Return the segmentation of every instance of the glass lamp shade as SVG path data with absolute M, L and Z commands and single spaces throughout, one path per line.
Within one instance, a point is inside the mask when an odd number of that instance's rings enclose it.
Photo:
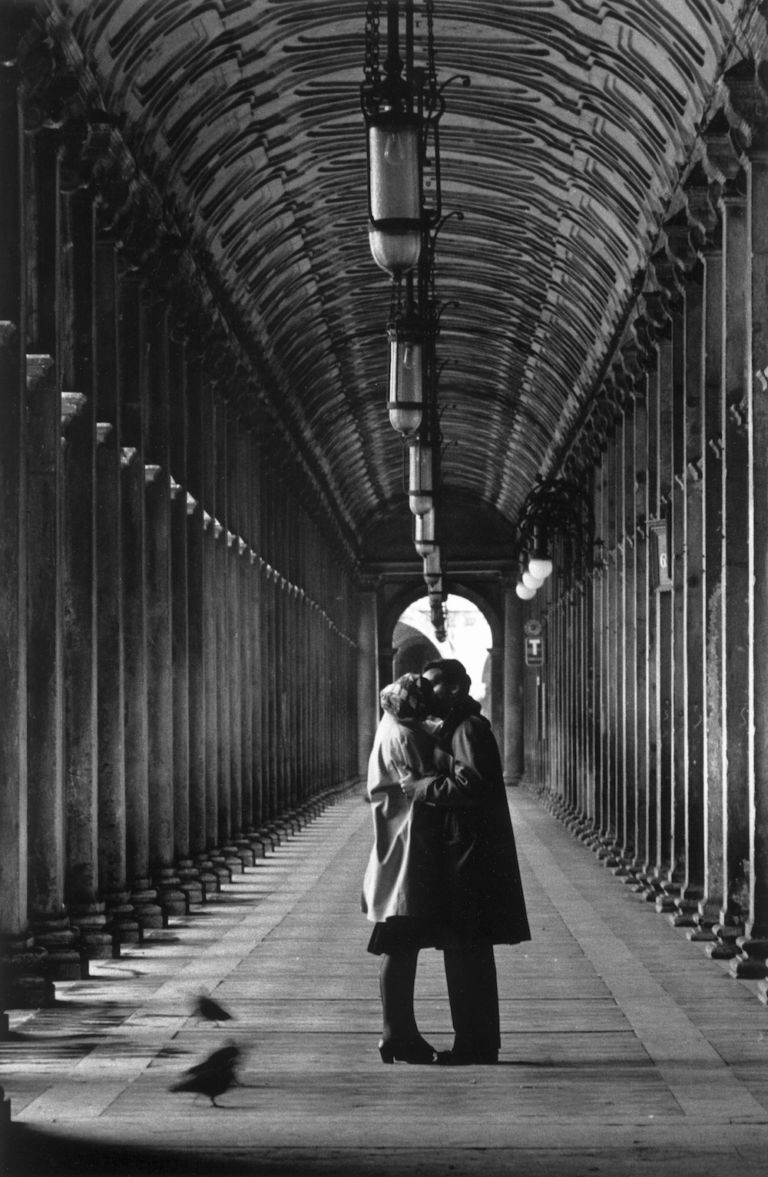
M 398 324 L 388 330 L 390 349 L 388 405 L 390 422 L 395 430 L 405 437 L 413 436 L 419 429 L 422 418 L 423 384 L 423 345 L 420 327 L 404 327 Z
M 409 506 L 412 513 L 417 516 L 425 515 L 433 506 L 434 474 L 434 455 L 432 446 L 419 440 L 410 442 L 409 449 L 409 479 L 408 484 Z
M 531 600 L 535 595 L 535 590 L 527 587 L 520 581 L 516 586 L 516 595 L 522 600 Z
M 523 574 L 521 579 L 524 586 L 535 591 L 543 585 L 544 580 L 535 576 L 529 571 L 525 571 Z
M 420 138 L 418 119 L 410 114 L 394 111 L 385 111 L 371 118 L 368 125 L 369 201 L 370 222 L 369 236 L 372 255 L 376 264 L 391 274 L 400 275 L 418 264 L 421 247 L 421 193 Z
M 424 574 L 440 574 L 441 570 L 441 557 L 439 545 L 436 545 L 432 552 L 424 556 L 423 561 Z
M 420 556 L 426 557 L 437 548 L 436 539 L 436 525 L 435 510 L 432 506 L 424 515 L 416 515 L 414 523 L 414 543 L 416 551 Z
M 421 245 L 420 229 L 403 232 L 386 231 L 372 225 L 369 228 L 369 243 L 373 259 L 379 267 L 394 276 L 398 276 L 415 267 L 419 260 Z
M 543 557 L 535 557 L 529 560 L 528 567 L 528 572 L 534 577 L 542 581 L 552 574 L 553 568 L 553 564 L 550 559 Z

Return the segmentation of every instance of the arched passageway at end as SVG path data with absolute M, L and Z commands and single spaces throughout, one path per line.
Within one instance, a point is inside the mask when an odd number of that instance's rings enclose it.
M 485 712 L 490 715 L 493 695 L 491 676 L 493 636 L 490 624 L 481 607 L 463 595 L 449 593 L 445 602 L 446 640 L 438 640 L 430 623 L 430 609 L 428 597 L 423 595 L 405 608 L 395 624 L 391 644 L 393 652 L 393 678 L 409 671 L 419 672 L 429 660 L 439 658 L 456 658 L 465 666 L 472 681 L 472 694 L 482 705 Z

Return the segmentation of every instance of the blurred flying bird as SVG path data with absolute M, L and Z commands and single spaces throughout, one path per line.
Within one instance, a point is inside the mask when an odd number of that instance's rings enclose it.
M 223 1021 L 232 1020 L 232 1015 L 217 1002 L 204 992 L 202 992 L 194 998 L 192 1005 L 192 1014 L 197 1017 L 209 1021 L 217 1023 Z
M 168 1089 L 173 1092 L 183 1092 L 188 1091 L 208 1096 L 213 1106 L 219 1107 L 215 1098 L 237 1083 L 235 1069 L 240 1053 L 239 1049 L 231 1039 L 225 1046 L 213 1052 L 202 1061 L 186 1070 L 183 1077 Z

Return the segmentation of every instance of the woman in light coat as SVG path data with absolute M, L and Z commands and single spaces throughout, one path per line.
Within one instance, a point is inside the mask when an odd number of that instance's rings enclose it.
M 433 1063 L 437 1052 L 421 1037 L 416 1024 L 413 1001 L 418 952 L 421 947 L 439 947 L 445 937 L 447 912 L 444 899 L 441 821 L 435 806 L 419 801 L 413 804 L 409 797 L 425 788 L 443 797 L 455 787 L 449 776 L 453 757 L 438 750 L 435 740 L 423 727 L 432 703 L 431 687 L 416 674 L 406 674 L 381 692 L 382 715 L 369 761 L 368 788 L 374 827 L 374 844 L 364 878 L 362 906 L 367 918 L 375 924 L 367 950 L 381 956 L 380 982 L 383 1016 L 383 1036 L 379 1048 L 383 1062 Z

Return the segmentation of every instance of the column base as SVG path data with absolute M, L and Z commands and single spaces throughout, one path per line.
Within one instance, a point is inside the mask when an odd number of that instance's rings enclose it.
M 669 920 L 673 927 L 694 928 L 700 918 L 699 907 L 700 895 L 692 896 L 683 894 L 677 899 L 675 905 L 676 911 L 669 914 Z
M 0 1087 L 0 1163 L 8 1159 L 5 1143 L 7 1141 L 11 1120 L 11 1104 L 10 1099 L 5 1096 L 4 1088 Z
M 180 888 L 186 896 L 188 905 L 194 904 L 201 905 L 204 901 L 204 888 L 199 876 L 199 872 L 190 859 L 180 860 L 177 871 Z
M 46 974 L 46 950 L 35 945 L 30 934 L 14 937 L 7 937 L 0 958 L 0 972 L 4 975 L 3 988 L 0 998 L 0 1006 L 4 1009 L 32 1009 L 52 1006 L 55 1002 L 55 990 L 53 982 Z
M 699 917 L 693 928 L 687 932 L 687 939 L 692 942 L 699 943 L 708 943 L 713 945 L 716 941 L 716 937 L 710 925 Z
M 247 838 L 237 838 L 236 843 L 237 853 L 241 860 L 244 868 L 251 867 L 255 865 L 253 848 L 250 842 Z
M 213 863 L 207 853 L 203 853 L 197 856 L 196 865 L 199 880 L 203 889 L 203 898 L 205 902 L 209 895 L 221 889 L 221 885 L 220 880 L 215 872 Z
M 731 976 L 738 979 L 762 979 L 768 976 L 768 939 L 754 939 L 750 937 L 741 937 L 736 941 L 739 951 L 739 956 L 731 960 L 730 969 Z
M 213 871 L 219 881 L 220 885 L 226 883 L 231 883 L 232 877 L 232 872 L 227 863 L 225 858 L 220 850 L 216 849 L 209 852 L 209 856 Z
M 221 853 L 224 860 L 225 864 L 232 874 L 238 874 L 243 873 L 244 865 L 236 845 L 229 843 L 222 848 Z
M 130 897 L 130 902 L 142 931 L 153 928 L 167 927 L 167 921 L 164 917 L 161 907 L 157 903 L 157 893 L 148 878 L 140 878 L 135 881 Z
M 154 881 L 157 889 L 158 900 L 164 917 L 164 926 L 167 926 L 167 919 L 171 916 L 183 916 L 189 914 L 189 901 L 187 896 L 181 888 L 180 879 L 173 868 L 161 868 L 157 873 Z
M 41 915 L 33 916 L 30 927 L 36 946 L 45 950 L 46 956 L 44 967 L 45 975 L 52 980 L 79 980 L 89 977 L 88 957 L 76 931 L 71 927 L 69 916 L 65 914 L 49 915 Z
M 716 941 L 706 948 L 706 954 L 712 959 L 731 960 L 738 955 L 737 940 L 743 936 L 743 925 L 717 923 L 711 928 Z
M 249 841 L 254 854 L 255 859 L 266 857 L 267 849 L 267 840 L 258 830 L 251 830 L 248 835 Z
M 88 959 L 118 958 L 120 954 L 119 944 L 108 923 L 105 904 L 102 900 L 88 903 L 70 905 L 70 917 L 75 927 L 77 927 L 82 945 Z
M 121 944 L 141 944 L 143 940 L 143 930 L 137 914 L 131 902 L 131 895 L 127 892 L 111 892 L 105 896 L 106 909 L 108 920 L 104 930 L 112 936 L 114 947 L 112 956 L 119 957 Z

